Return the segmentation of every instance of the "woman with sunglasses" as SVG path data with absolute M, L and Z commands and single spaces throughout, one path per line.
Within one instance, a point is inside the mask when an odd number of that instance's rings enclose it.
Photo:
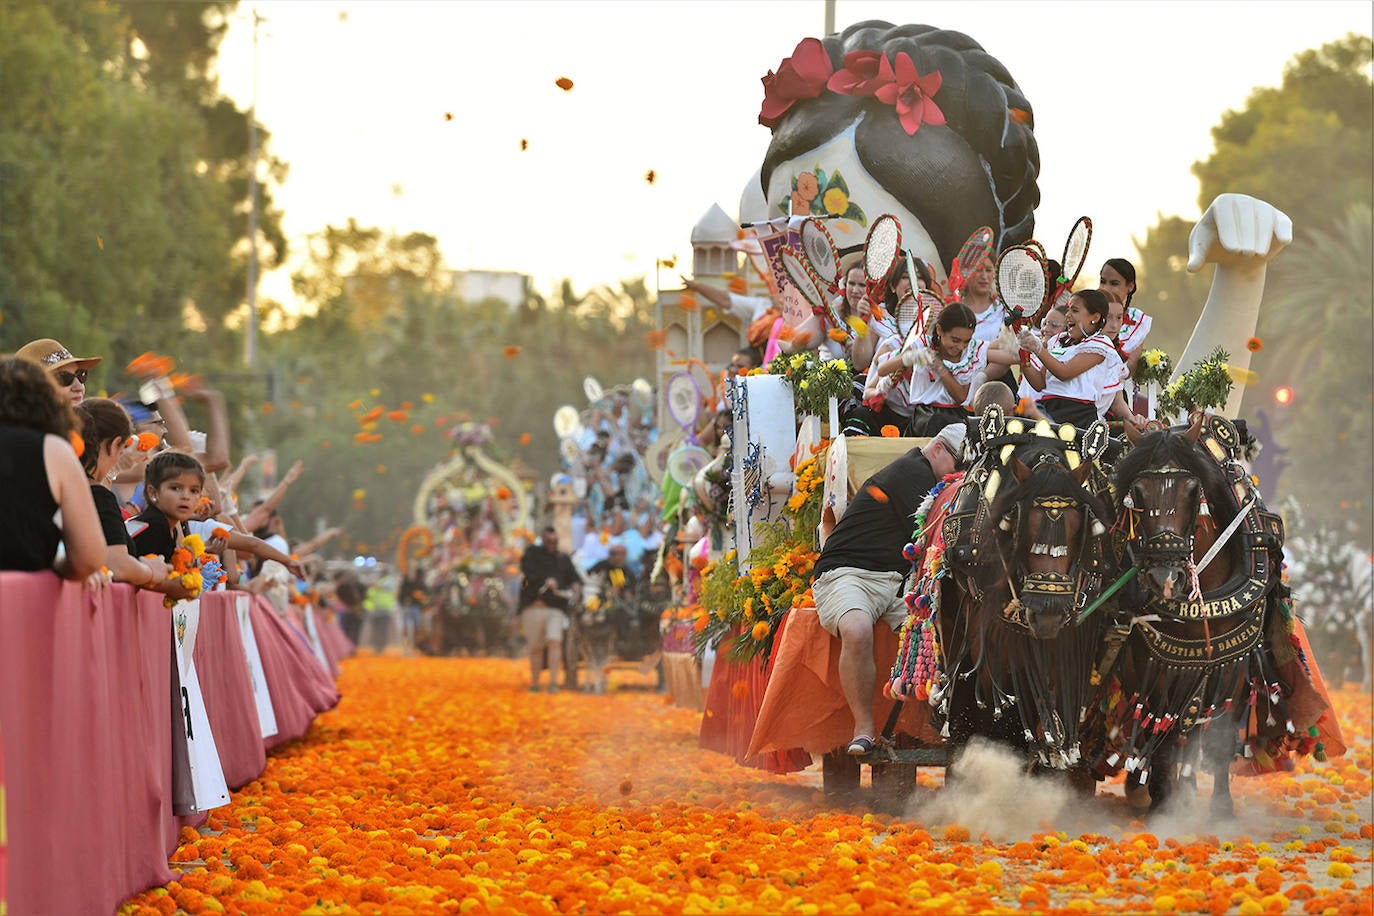
M 56 385 L 67 397 L 74 408 L 85 398 L 85 387 L 90 369 L 101 361 L 100 357 L 81 358 L 75 357 L 56 339 L 37 339 L 23 346 L 15 355 L 37 362 L 45 368 Z
M 73 448 L 78 423 L 68 399 L 53 386 L 44 367 L 30 358 L 0 357 L 0 512 L 6 523 L 0 526 L 0 570 L 23 571 L 54 570 L 66 580 L 81 581 L 100 572 L 104 557 L 104 546 L 95 507 L 79 460 Z

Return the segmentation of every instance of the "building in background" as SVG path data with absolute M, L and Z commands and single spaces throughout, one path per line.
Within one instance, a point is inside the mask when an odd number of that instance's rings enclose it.
M 531 278 L 527 275 L 509 271 L 481 270 L 456 270 L 452 272 L 453 293 L 456 298 L 471 305 L 490 300 L 499 301 L 511 310 L 521 307 L 529 300 L 531 292 Z

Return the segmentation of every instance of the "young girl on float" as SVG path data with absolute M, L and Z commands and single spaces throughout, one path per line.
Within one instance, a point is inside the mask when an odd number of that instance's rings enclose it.
M 928 339 L 906 348 L 894 358 L 886 361 L 879 371 L 890 373 L 909 367 L 912 372 L 907 395 L 913 414 L 906 434 L 918 437 L 932 437 L 950 423 L 963 423 L 969 416 L 968 406 L 979 383 L 990 375 L 1001 375 L 1015 359 L 1011 353 L 974 338 L 977 318 L 970 308 L 956 301 L 944 307 L 934 321 Z
M 1068 332 L 1046 342 L 1031 328 L 1023 329 L 1019 338 L 1021 347 L 1029 355 L 1021 361 L 1022 374 L 1039 394 L 1036 403 L 1039 410 L 1057 425 L 1067 423 L 1084 429 L 1103 415 L 1121 384 L 1121 359 L 1113 343 L 1102 332 L 1109 313 L 1108 297 L 1100 290 L 1082 290 L 1070 299 L 1067 316 Z M 1102 399 L 1108 391 L 1111 395 L 1103 404 Z
M 141 513 L 128 521 L 127 526 L 137 555 L 156 554 L 171 562 L 173 552 L 187 535 L 198 534 L 210 552 L 226 547 L 240 553 L 246 553 L 282 563 L 297 579 L 305 578 L 305 571 L 300 561 L 280 551 L 261 539 L 228 528 L 212 521 L 200 522 L 194 520 L 200 504 L 206 476 L 203 467 L 195 457 L 182 452 L 167 451 L 158 455 L 148 463 L 145 473 L 145 490 L 149 506 Z
M 1121 360 L 1120 371 L 1121 385 L 1114 390 L 1105 388 L 1099 402 L 1099 408 L 1105 403 L 1107 416 L 1116 418 L 1113 424 L 1126 423 L 1142 430 L 1148 419 L 1133 412 L 1130 384 L 1131 371 L 1127 354 L 1120 340 L 1125 313 L 1124 303 L 1113 294 L 1109 294 L 1108 317 L 1103 329 L 1104 336 L 1113 343 Z
M 885 285 L 883 292 L 883 308 L 875 308 L 869 314 L 869 335 L 880 335 L 868 368 L 864 375 L 862 395 L 858 406 L 853 406 L 846 417 L 846 425 L 856 421 L 870 434 L 876 434 L 882 429 L 891 425 L 904 432 L 910 426 L 911 406 L 907 398 L 911 372 L 904 364 L 884 373 L 881 366 L 897 357 L 904 342 L 894 317 L 908 300 L 915 298 L 907 270 L 894 270 Z M 924 264 L 917 259 L 919 276 L 925 279 Z
M 1138 308 L 1132 306 L 1131 301 L 1137 291 L 1136 270 L 1130 261 L 1120 258 L 1111 258 L 1104 263 L 1099 275 L 1099 289 L 1111 298 L 1118 298 L 1123 304 L 1124 310 L 1122 323 L 1117 338 L 1118 348 L 1127 365 L 1128 375 L 1133 373 L 1143 348 L 1143 343 L 1151 328 L 1152 319 Z

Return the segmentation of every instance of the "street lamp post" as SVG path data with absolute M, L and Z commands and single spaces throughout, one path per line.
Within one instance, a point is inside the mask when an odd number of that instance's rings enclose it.
M 258 208 L 259 204 L 258 181 L 258 128 L 256 118 L 256 108 L 258 89 L 258 66 L 259 26 L 264 21 L 255 8 L 252 12 L 253 26 L 252 93 L 249 114 L 249 172 L 248 176 L 250 203 L 248 222 L 249 258 L 247 272 L 246 289 L 247 311 L 244 362 L 248 368 L 254 367 L 256 359 L 257 330 L 256 293 L 258 273 Z

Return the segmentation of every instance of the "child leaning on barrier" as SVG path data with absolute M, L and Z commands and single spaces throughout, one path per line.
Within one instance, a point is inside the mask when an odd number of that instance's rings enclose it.
M 168 451 L 158 455 L 148 463 L 145 473 L 145 490 L 149 506 L 141 513 L 128 521 L 136 555 L 156 554 L 170 561 L 173 552 L 186 535 L 200 532 L 208 550 L 214 552 L 225 547 L 279 562 L 298 578 L 305 578 L 305 571 L 299 560 L 289 556 L 258 538 L 222 527 L 193 521 L 200 507 L 206 472 L 194 456 L 182 452 Z M 221 537 L 214 537 L 213 531 L 221 531 Z

